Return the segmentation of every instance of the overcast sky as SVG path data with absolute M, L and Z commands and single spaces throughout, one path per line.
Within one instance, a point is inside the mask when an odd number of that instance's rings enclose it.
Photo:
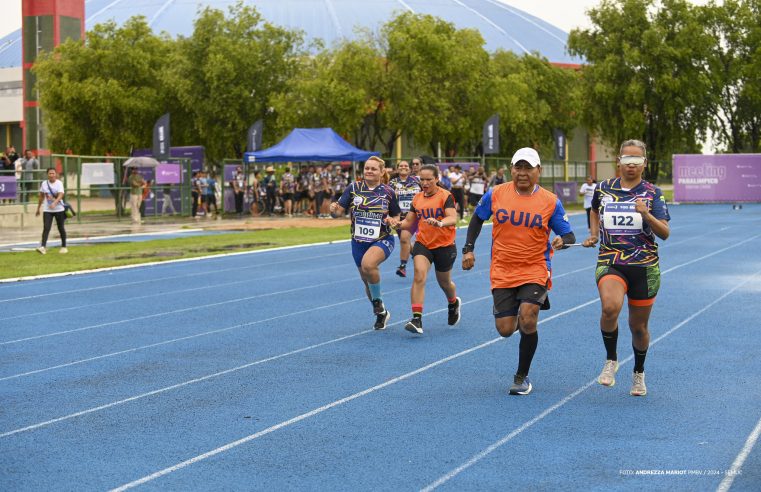
M 572 29 L 578 27 L 590 27 L 585 11 L 598 4 L 599 0 L 499 0 L 540 18 L 568 32 Z M 20 28 L 21 24 L 21 0 L 0 0 L 3 5 L 2 9 L 4 20 L 0 25 L 0 38 Z M 691 0 L 696 4 L 705 4 L 709 0 Z

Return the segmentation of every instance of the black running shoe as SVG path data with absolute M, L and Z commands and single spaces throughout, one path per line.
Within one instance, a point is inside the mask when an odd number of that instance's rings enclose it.
M 448 325 L 452 326 L 456 325 L 460 320 L 460 313 L 461 299 L 457 296 L 455 302 L 448 304 Z
M 373 301 L 373 305 L 374 313 L 376 316 L 376 320 L 374 324 L 374 330 L 384 330 L 390 317 L 390 313 L 386 310 L 381 300 L 377 299 Z
M 418 317 L 413 317 L 405 326 L 406 330 L 412 333 L 418 334 L 422 334 L 423 332 L 422 322 L 422 318 Z
M 398 277 L 406 278 L 406 266 L 402 265 L 401 265 L 397 268 L 396 273 L 396 275 L 400 276 Z
M 390 318 L 390 314 L 386 309 L 381 313 L 376 315 L 376 320 L 374 326 L 374 330 L 385 330 L 387 323 Z

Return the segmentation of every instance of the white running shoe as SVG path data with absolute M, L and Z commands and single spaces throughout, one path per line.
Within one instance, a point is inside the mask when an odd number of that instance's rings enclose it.
M 619 368 L 619 364 L 618 361 L 610 360 L 606 360 L 603 368 L 597 380 L 599 384 L 606 386 L 611 387 L 615 385 L 615 375 Z
M 647 393 L 647 389 L 645 383 L 645 372 L 640 373 L 634 372 L 633 375 L 633 384 L 630 391 L 630 395 L 635 396 L 645 396 Z
M 46 247 L 42 246 L 41 246 L 37 248 L 36 247 L 36 251 L 43 255 L 45 255 L 47 251 L 46 252 Z
M 68 249 L 65 247 L 61 247 L 59 251 L 59 254 L 64 254 L 68 253 Z

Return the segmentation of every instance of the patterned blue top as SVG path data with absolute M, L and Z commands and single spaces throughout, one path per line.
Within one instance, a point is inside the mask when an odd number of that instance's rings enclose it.
M 413 197 L 422 190 L 419 178 L 413 175 L 409 175 L 406 179 L 403 180 L 398 176 L 391 179 L 389 184 L 394 190 L 397 196 L 400 208 L 403 213 L 409 212 Z
M 374 242 L 392 235 L 392 229 L 383 221 L 390 216 L 398 216 L 401 212 L 396 195 L 392 187 L 386 184 L 380 184 L 371 190 L 364 181 L 350 183 L 338 201 L 339 205 L 350 212 L 351 218 L 351 232 L 353 240 L 361 242 Z
M 651 214 L 659 220 L 671 220 L 662 191 L 656 186 L 644 180 L 631 189 L 622 189 L 620 178 L 613 178 L 601 182 L 596 188 L 592 200 L 592 210 L 596 210 L 600 215 L 600 245 L 598 263 L 610 265 L 650 266 L 657 265 L 659 261 L 657 244 L 652 229 L 635 209 L 635 199 L 642 199 L 646 202 Z

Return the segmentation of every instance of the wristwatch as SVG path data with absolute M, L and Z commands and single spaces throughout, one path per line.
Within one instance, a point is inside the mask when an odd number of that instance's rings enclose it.
M 474 251 L 474 244 L 470 243 L 466 243 L 462 249 L 462 254 L 465 254 L 470 253 Z

